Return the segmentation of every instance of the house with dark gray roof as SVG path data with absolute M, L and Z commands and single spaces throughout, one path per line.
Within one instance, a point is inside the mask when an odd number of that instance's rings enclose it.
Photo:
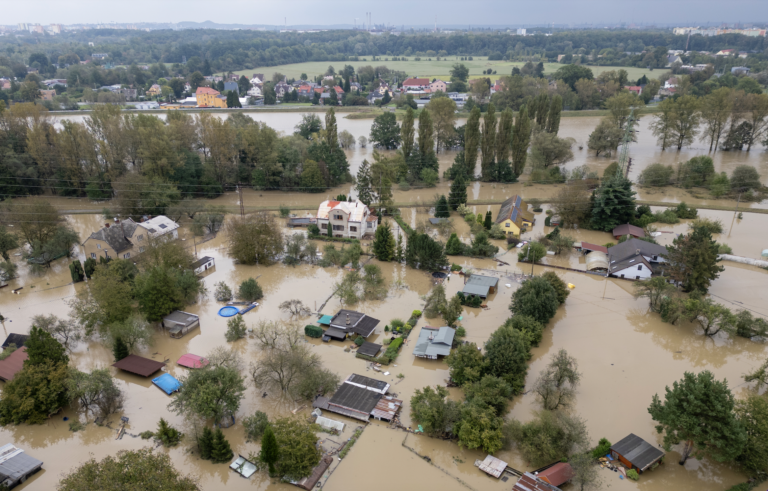
M 365 314 L 350 310 L 342 309 L 330 320 L 329 328 L 325 331 L 324 336 L 343 341 L 347 335 L 352 334 L 360 335 L 366 338 L 371 335 L 380 321 Z
M 472 274 L 465 282 L 462 292 L 465 296 L 478 296 L 482 298 L 487 298 L 488 295 L 496 292 L 497 287 L 499 280 L 499 278 L 482 275 Z
M 138 224 L 130 218 L 123 220 L 116 219 L 113 223 L 106 222 L 104 227 L 97 231 L 92 233 L 82 244 L 86 258 L 100 259 L 99 257 L 128 259 L 137 254 L 138 252 L 134 250 L 134 234 L 137 228 Z
M 0 448 L 0 484 L 6 489 L 14 488 L 17 484 L 25 482 L 28 477 L 37 472 L 42 468 L 43 462 L 30 456 L 20 449 L 9 443 Z
M 322 396 L 316 398 L 313 403 L 313 407 L 343 415 L 363 421 L 367 421 L 372 416 L 376 419 L 391 421 L 402 406 L 402 401 L 386 395 L 386 393 L 390 386 L 388 383 L 353 373 L 342 383 L 334 395 L 329 399 Z
M 647 470 L 662 459 L 665 454 L 661 449 L 647 442 L 635 434 L 631 434 L 610 447 L 610 453 L 613 458 L 618 460 L 630 469 L 634 469 L 641 473 Z
M 667 251 L 665 247 L 642 240 L 633 238 L 609 248 L 608 251 L 608 273 L 610 276 L 637 280 L 650 278 L 654 273 L 654 266 L 665 261 L 664 257 Z
M 422 358 L 432 359 L 436 359 L 440 356 L 448 356 L 450 353 L 455 334 L 455 329 L 446 326 L 437 328 L 433 327 L 425 326 L 420 331 L 418 340 L 413 351 L 414 356 Z

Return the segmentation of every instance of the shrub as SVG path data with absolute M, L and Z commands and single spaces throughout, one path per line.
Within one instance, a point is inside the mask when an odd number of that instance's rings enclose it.
M 251 416 L 246 417 L 243 421 L 243 425 L 247 441 L 258 441 L 261 437 L 269 424 L 267 415 L 261 411 L 257 411 Z
M 411 317 L 406 324 L 412 328 L 412 327 L 416 326 L 417 323 L 419 318 L 417 317 Z
M 720 220 L 714 220 L 707 218 L 699 218 L 690 223 L 689 226 L 692 230 L 698 229 L 702 229 L 707 231 L 711 234 L 719 234 L 723 233 L 724 229 L 723 224 Z
M 392 340 L 389 338 L 385 338 L 382 342 L 383 345 L 386 346 L 390 345 L 390 344 Z
M 627 477 L 632 480 L 634 481 L 638 481 L 639 480 L 639 476 L 638 472 L 634 469 L 631 469 L 627 471 Z
M 158 429 L 155 436 L 162 442 L 163 446 L 172 447 L 178 444 L 181 440 L 183 434 L 168 424 L 162 417 L 158 424 Z
M 420 310 L 414 310 L 411 315 L 412 319 L 414 317 L 421 317 L 422 313 L 422 311 Z
M 385 325 L 384 332 L 389 332 L 390 330 L 390 329 L 389 325 Z
M 451 266 L 450 270 L 453 272 L 457 271 L 461 271 L 463 269 L 460 265 L 453 263 Z
M 662 212 L 658 211 L 654 214 L 654 221 L 656 222 L 668 224 L 674 224 L 679 223 L 680 219 L 679 218 L 673 209 L 667 209 Z
M 387 349 L 384 355 L 390 359 L 394 359 L 397 356 L 399 349 L 403 342 L 403 337 L 392 340 Z
M 150 431 L 143 431 L 145 432 L 141 432 L 139 435 L 142 439 L 146 440 L 150 439 L 154 437 L 154 432 Z
M 593 449 L 591 454 L 593 458 L 597 459 L 606 455 L 609 451 L 612 443 L 605 438 L 601 438 L 597 446 Z
M 676 215 L 681 219 L 693 219 L 697 217 L 697 209 L 688 207 L 688 206 L 685 202 L 681 202 L 675 209 Z
M 231 318 L 227 322 L 227 330 L 225 334 L 225 337 L 228 342 L 233 342 L 245 337 L 247 328 L 245 323 L 241 315 L 237 315 Z
M 244 281 L 240 286 L 238 290 L 238 298 L 244 301 L 248 302 L 252 302 L 261 299 L 263 295 L 262 289 L 255 279 L 251 278 Z
M 362 336 L 358 336 L 354 341 L 357 346 L 361 346 L 365 341 L 365 340 Z
M 313 338 L 321 338 L 323 335 L 323 330 L 320 326 L 312 325 L 306 325 L 305 328 L 305 335 L 306 335 Z
M 215 284 L 214 297 L 217 301 L 225 302 L 232 300 L 232 292 L 228 285 L 222 281 Z
M 640 175 L 638 180 L 641 185 L 655 187 L 661 187 L 669 185 L 671 179 L 674 173 L 674 169 L 670 166 L 665 166 L 662 164 L 656 163 L 648 166 Z
M 393 319 L 390 323 L 391 326 L 393 331 L 404 326 L 405 324 L 402 320 L 398 319 Z
M 718 244 L 718 254 L 732 254 L 732 248 L 726 244 Z
M 312 236 L 316 235 L 320 235 L 320 231 L 319 227 L 315 224 L 310 224 L 307 229 L 308 233 L 308 235 Z
M 286 218 L 288 217 L 290 213 L 290 209 L 286 206 L 284 205 L 280 205 L 279 208 L 279 214 L 281 218 Z

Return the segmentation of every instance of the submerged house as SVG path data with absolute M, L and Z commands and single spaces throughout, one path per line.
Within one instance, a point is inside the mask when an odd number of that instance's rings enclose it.
M 98 259 L 99 257 L 129 259 L 143 252 L 149 239 L 169 240 L 178 238 L 178 224 L 169 218 L 161 215 L 138 223 L 129 218 L 123 220 L 115 219 L 114 223 L 105 223 L 104 227 L 90 235 L 82 244 L 86 258 Z
M 413 351 L 414 356 L 422 358 L 432 359 L 436 359 L 440 356 L 448 356 L 450 353 L 455 334 L 455 329 L 446 326 L 438 328 L 425 326 L 420 331 L 418 340 Z
M 514 195 L 503 202 L 495 222 L 501 226 L 505 233 L 519 236 L 524 229 L 532 227 L 535 222 L 534 214 L 528 211 L 528 204 L 518 195 Z
M 661 462 L 665 454 L 662 450 L 657 447 L 652 445 L 641 438 L 634 434 L 631 434 L 610 447 L 610 454 L 613 458 L 618 460 L 630 469 L 634 469 L 641 473 Z
M 214 268 L 215 264 L 214 258 L 208 256 L 204 256 L 196 261 L 191 266 L 195 274 L 200 274 L 209 269 Z
M 112 366 L 125 371 L 139 375 L 144 377 L 148 377 L 165 366 L 165 363 L 146 358 L 136 355 L 131 354 L 115 363 Z
M 478 296 L 482 298 L 487 298 L 489 294 L 495 293 L 499 282 L 499 278 L 488 276 L 473 274 L 466 279 L 462 293 L 466 296 Z
M 199 318 L 197 315 L 182 311 L 175 311 L 162 318 L 162 327 L 168 330 L 171 337 L 178 338 L 182 337 L 191 330 L 199 326 Z
M 374 235 L 378 224 L 378 217 L 372 214 L 368 206 L 358 200 L 352 201 L 344 201 L 328 200 L 322 202 L 319 207 L 316 219 L 321 234 L 336 237 L 361 239 L 367 235 Z
M 665 261 L 664 256 L 667 252 L 665 247 L 642 240 L 633 238 L 619 244 L 608 249 L 608 257 L 609 261 L 608 270 L 609 276 L 638 280 L 650 278 L 654 273 L 654 266 Z
M 341 385 L 330 399 L 323 397 L 317 397 L 313 403 L 313 407 L 343 415 L 363 421 L 368 421 L 370 417 L 381 420 L 391 421 L 402 406 L 403 401 L 386 395 L 390 385 L 385 382 L 352 373 Z
M 356 334 L 366 338 L 371 335 L 380 321 L 365 314 L 355 311 L 342 309 L 333 317 L 332 317 L 324 334 L 324 340 L 332 338 L 343 341 L 349 334 Z
M 6 444 L 0 448 L 0 485 L 7 489 L 12 488 L 18 484 L 25 482 L 29 476 L 37 472 L 42 468 L 43 462 L 28 455 L 23 450 L 18 448 L 12 444 Z
M 613 237 L 618 240 L 623 236 L 629 235 L 635 238 L 645 237 L 645 231 L 640 227 L 629 224 L 623 224 L 614 228 L 612 232 Z

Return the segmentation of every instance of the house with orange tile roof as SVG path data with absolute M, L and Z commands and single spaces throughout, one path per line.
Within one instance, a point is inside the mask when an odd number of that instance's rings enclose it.
M 219 92 L 209 87 L 198 87 L 196 91 L 197 107 L 204 107 L 227 108 L 226 97 L 221 95 Z
M 352 238 L 360 239 L 367 235 L 374 235 L 378 224 L 378 219 L 365 204 L 357 200 L 344 202 L 333 200 L 327 200 L 320 204 L 317 215 L 317 223 L 321 234 L 335 237 Z

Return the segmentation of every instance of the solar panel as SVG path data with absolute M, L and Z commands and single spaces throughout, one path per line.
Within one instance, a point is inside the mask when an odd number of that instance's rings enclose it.
M 519 208 L 521 204 L 521 198 L 518 194 L 515 204 L 515 207 Z
M 518 209 L 516 208 L 514 208 L 511 216 L 511 220 L 512 222 L 516 222 L 518 213 Z

